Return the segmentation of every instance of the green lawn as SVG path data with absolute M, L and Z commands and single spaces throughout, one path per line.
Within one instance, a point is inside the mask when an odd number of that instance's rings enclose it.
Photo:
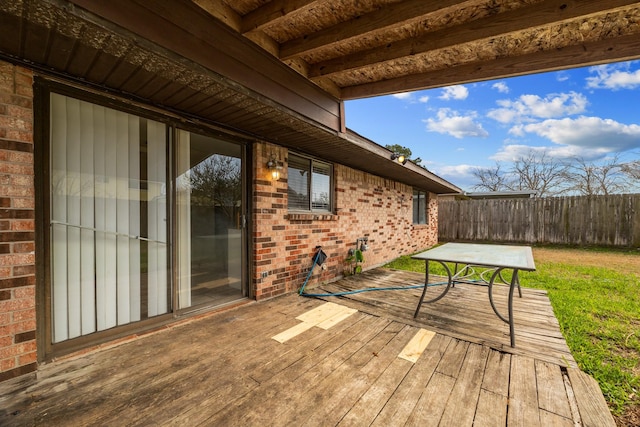
M 533 248 L 537 270 L 533 272 L 523 272 L 520 277 L 522 286 L 547 290 L 553 308 L 569 347 L 581 369 L 597 380 L 614 414 L 619 416 L 628 411 L 637 412 L 640 401 L 640 251 L 633 251 L 554 248 Z M 385 267 L 414 271 L 424 272 L 424 262 L 412 260 L 407 255 L 390 263 Z M 432 262 L 433 274 L 444 274 L 442 267 Z

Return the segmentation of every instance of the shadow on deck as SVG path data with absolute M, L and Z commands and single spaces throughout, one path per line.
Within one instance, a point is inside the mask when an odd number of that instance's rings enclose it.
M 615 424 L 596 382 L 577 368 L 561 336 L 545 292 L 523 288 L 523 299 L 516 298 L 516 348 L 510 348 L 508 329 L 491 311 L 484 286 L 458 285 L 443 300 L 423 307 L 417 319 L 412 319 L 420 290 L 361 293 L 347 297 L 319 299 L 289 295 L 208 315 L 110 348 L 42 365 L 37 374 L 0 383 L 0 425 L 204 425 L 247 426 L 336 425 L 379 426 L 410 425 L 606 426 Z M 423 275 L 378 269 L 323 286 L 326 291 L 420 283 Z

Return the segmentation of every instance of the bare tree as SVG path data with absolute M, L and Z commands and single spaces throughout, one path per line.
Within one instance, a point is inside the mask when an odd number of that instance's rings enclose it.
M 571 164 L 567 173 L 568 180 L 571 184 L 570 190 L 582 195 L 605 195 L 625 192 L 629 187 L 628 179 L 623 172 L 622 166 L 619 161 L 619 156 L 615 155 L 601 163 L 588 162 L 583 158 L 578 158 Z
M 621 171 L 628 177 L 632 180 L 640 182 L 640 160 L 633 161 L 621 164 Z
M 476 168 L 472 171 L 472 175 L 474 176 L 478 183 L 472 187 L 477 190 L 495 191 L 499 191 L 508 189 L 506 174 L 501 169 L 501 164 L 497 162 L 494 167 L 482 168 Z
M 241 169 L 239 159 L 221 155 L 213 155 L 192 168 L 190 178 L 190 182 L 192 190 L 193 202 L 205 206 L 218 206 L 230 219 L 234 218 L 234 214 L 238 201 L 241 200 Z
M 551 158 L 544 152 L 539 152 L 531 151 L 525 156 L 521 157 L 515 161 L 510 172 L 512 180 L 507 184 L 510 190 L 516 191 L 525 190 L 536 190 L 541 197 L 556 195 L 566 191 L 565 186 L 568 169 L 568 165 L 558 160 Z

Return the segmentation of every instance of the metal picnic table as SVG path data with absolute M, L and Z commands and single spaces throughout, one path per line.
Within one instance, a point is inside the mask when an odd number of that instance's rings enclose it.
M 511 347 L 515 346 L 513 314 L 513 294 L 516 287 L 518 288 L 519 296 L 522 297 L 518 275 L 519 270 L 530 271 L 536 271 L 531 248 L 526 246 L 514 246 L 485 244 L 447 243 L 443 245 L 412 256 L 413 259 L 426 260 L 425 285 L 413 318 L 418 316 L 421 306 L 423 302 L 429 303 L 437 301 L 445 296 L 451 287 L 458 283 L 468 282 L 469 271 L 473 271 L 473 267 L 483 267 L 489 269 L 480 274 L 480 279 L 488 285 L 488 293 L 491 306 L 495 314 L 503 321 L 509 324 Z M 441 264 L 447 273 L 448 279 L 446 286 L 439 295 L 424 302 L 429 282 L 429 261 L 435 261 Z M 508 304 L 508 319 L 501 315 L 493 302 L 493 286 L 497 279 L 509 285 Z M 510 282 L 506 282 L 502 277 L 502 270 L 513 270 Z M 446 263 L 455 263 L 454 272 Z M 486 274 L 490 273 L 491 277 L 487 280 Z M 462 269 L 457 267 L 462 264 Z

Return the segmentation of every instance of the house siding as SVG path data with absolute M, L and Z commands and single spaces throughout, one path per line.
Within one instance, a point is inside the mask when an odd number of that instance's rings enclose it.
M 34 371 L 36 367 L 36 314 L 35 291 L 35 200 L 33 151 L 33 95 L 32 91 L 33 75 L 29 70 L 0 61 L 0 381 Z
M 323 269 L 315 268 L 307 286 L 311 287 L 316 284 L 333 280 L 350 273 L 350 267 L 345 261 L 348 255 L 348 249 L 355 248 L 357 238 L 367 237 L 369 250 L 364 253 L 365 261 L 362 269 L 373 268 L 402 255 L 413 253 L 437 243 L 437 196 L 429 193 L 428 224 L 416 225 L 412 224 L 412 187 L 340 165 L 334 164 L 334 213 L 319 213 L 289 212 L 287 205 L 286 149 L 260 142 L 254 149 L 255 191 L 253 199 L 254 215 L 253 236 L 254 240 L 253 253 L 255 267 L 252 277 L 254 296 L 259 300 L 298 290 L 304 283 L 311 267 L 316 246 L 320 246 L 328 256 Z M 279 181 L 271 181 L 265 166 L 272 155 L 284 165 Z

